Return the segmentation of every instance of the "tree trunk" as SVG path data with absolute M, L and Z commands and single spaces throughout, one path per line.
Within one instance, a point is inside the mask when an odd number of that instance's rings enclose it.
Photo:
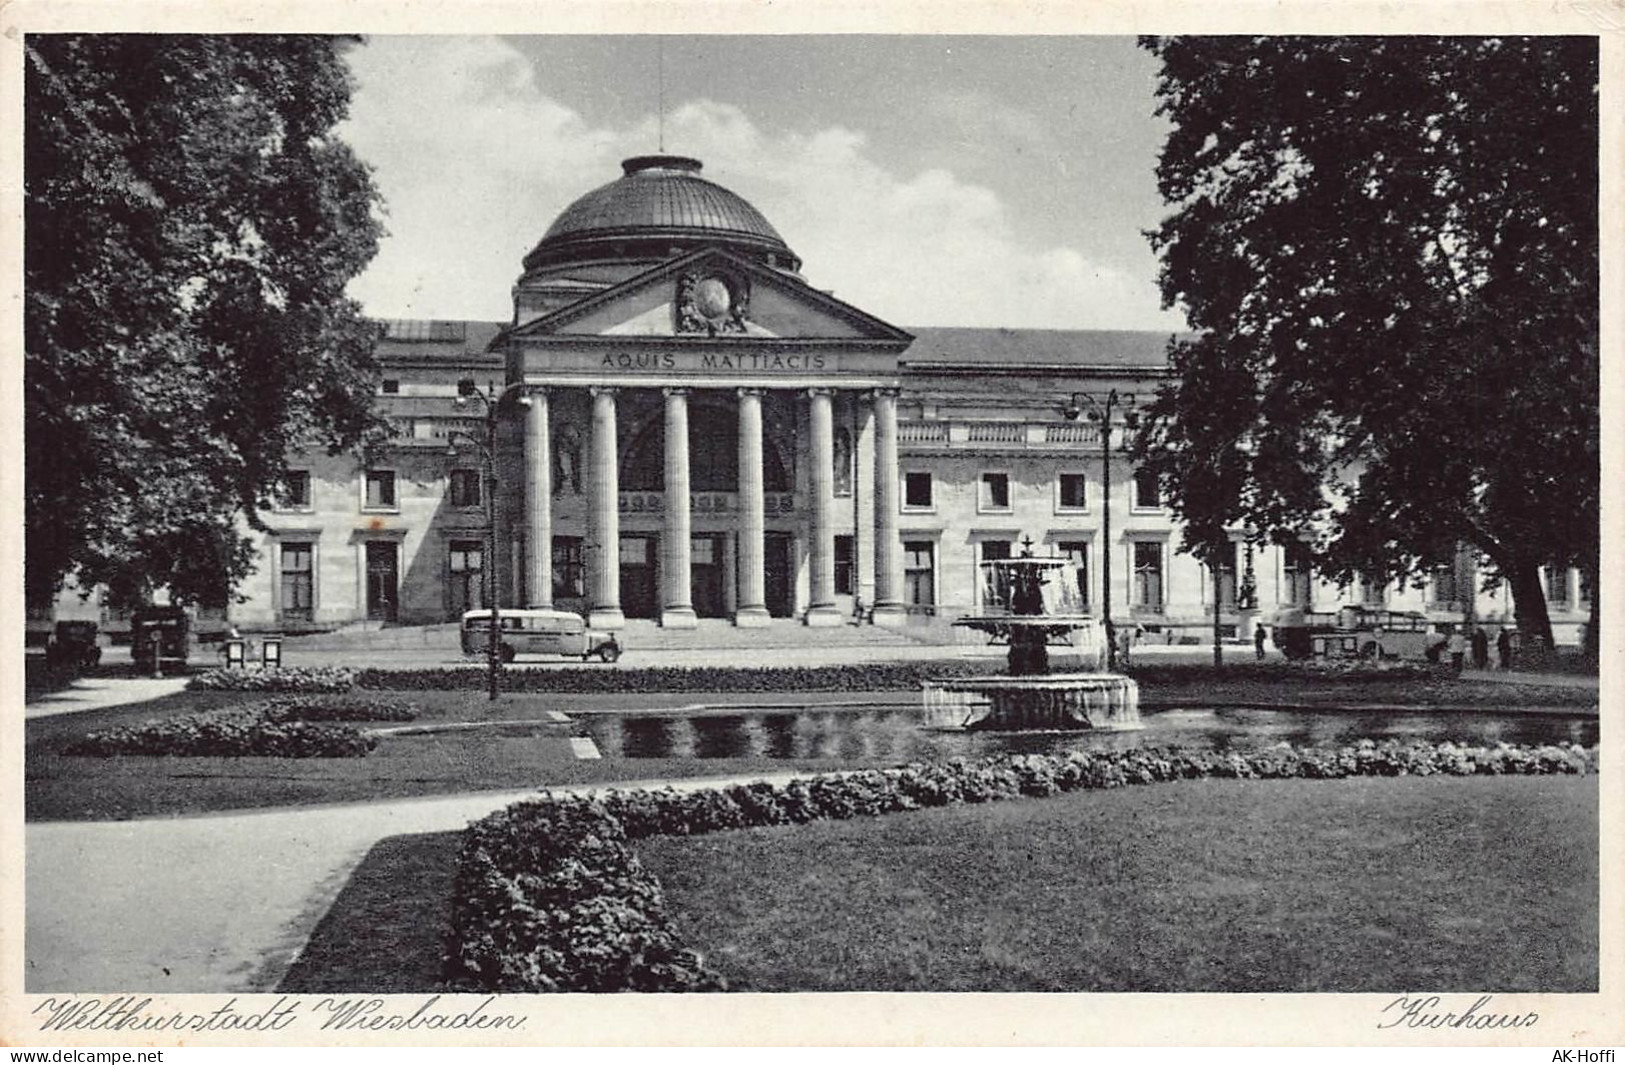
M 1589 617 L 1585 632 L 1583 647 L 1584 660 L 1594 668 L 1600 664 L 1600 641 L 1599 637 L 1600 615 L 1600 558 L 1595 554 L 1586 560 L 1585 568 L 1589 590 Z
M 1518 631 L 1526 637 L 1541 637 L 1547 647 L 1552 647 L 1552 629 L 1539 567 L 1530 557 L 1522 556 L 1506 562 L 1497 560 L 1512 592 Z
M 1219 568 L 1216 564 L 1211 567 L 1213 579 L 1213 596 L 1214 602 L 1213 625 L 1213 654 L 1215 671 L 1223 668 L 1221 637 L 1221 605 L 1220 582 L 1221 576 Z

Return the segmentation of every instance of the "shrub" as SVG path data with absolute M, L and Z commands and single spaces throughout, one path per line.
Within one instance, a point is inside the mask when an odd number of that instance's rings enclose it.
M 351 691 L 355 686 L 355 674 L 350 669 L 339 667 L 299 667 L 264 669 L 255 671 L 214 669 L 195 676 L 188 683 L 187 687 L 192 690 L 307 693 L 330 693 Z
M 362 757 L 375 748 L 378 741 L 355 728 L 333 722 L 368 721 L 405 721 L 415 719 L 419 709 L 407 703 L 363 697 L 335 698 L 331 695 L 276 699 L 246 707 L 210 711 L 93 732 L 65 748 L 65 754 L 105 757 L 120 755 L 156 755 L 226 757 L 253 756 L 284 757 Z
M 667 916 L 659 885 L 627 847 L 622 825 L 601 803 L 577 798 L 544 798 L 515 805 L 473 824 L 465 835 L 456 881 L 445 973 L 453 989 L 507 992 L 566 992 L 723 990 L 723 981 L 682 945 Z
M 378 742 L 352 727 L 293 720 L 274 720 L 255 710 L 212 711 L 90 733 L 64 749 L 65 754 L 104 757 L 123 755 L 155 755 L 225 757 L 260 756 L 294 758 L 321 757 L 364 757 Z
M 499 991 L 719 990 L 724 982 L 680 943 L 666 915 L 659 885 L 639 864 L 626 841 L 656 835 L 688 835 L 727 829 L 868 816 L 921 807 L 995 801 L 1081 789 L 1194 778 L 1334 778 L 1361 776 L 1588 773 L 1597 769 L 1597 751 L 1576 745 L 1483 748 L 1367 740 L 1350 747 L 1298 749 L 1287 745 L 1228 751 L 1144 748 L 1124 751 L 1074 751 L 1053 755 L 1008 755 L 796 779 L 781 786 L 761 782 L 718 789 L 610 791 L 600 799 L 548 797 L 517 804 L 472 826 L 465 838 L 456 885 L 446 975 L 456 989 Z
M 603 693 L 732 691 L 766 693 L 797 692 L 894 691 L 918 692 L 922 681 L 988 674 L 989 663 L 970 660 L 943 662 L 891 662 L 839 666 L 774 668 L 770 667 L 661 667 L 621 669 L 526 669 L 506 671 L 503 678 L 504 690 L 518 693 Z M 358 687 L 374 690 L 466 690 L 483 688 L 489 680 L 485 670 L 476 668 L 404 670 L 363 669 L 355 677 Z
M 416 705 L 389 698 L 339 693 L 343 697 L 325 696 L 299 696 L 269 700 L 260 708 L 269 720 L 297 720 L 311 722 L 334 721 L 368 721 L 401 722 L 415 720 L 421 711 Z

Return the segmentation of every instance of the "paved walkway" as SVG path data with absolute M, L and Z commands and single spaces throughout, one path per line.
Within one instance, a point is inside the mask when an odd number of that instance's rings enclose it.
M 536 792 L 508 791 L 386 802 L 119 822 L 53 822 L 26 825 L 25 991 L 193 993 L 254 992 L 274 989 L 359 862 L 378 840 L 395 835 L 450 831 Z M 680 790 L 753 780 L 787 781 L 796 773 L 668 782 Z M 582 787 L 553 789 L 561 793 L 595 790 Z
M 153 700 L 184 690 L 187 681 L 186 677 L 136 678 L 78 678 L 66 689 L 47 694 L 25 705 L 24 712 L 26 719 L 108 708 Z

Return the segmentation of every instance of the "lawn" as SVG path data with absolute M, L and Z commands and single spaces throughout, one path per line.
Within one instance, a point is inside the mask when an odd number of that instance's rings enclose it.
M 1475 777 L 1267 781 L 1191 781 L 799 826 L 644 840 L 637 850 L 663 884 L 670 911 L 689 942 L 740 991 L 1044 991 L 1596 991 L 1598 958 L 1597 777 Z M 431 992 L 436 982 L 459 836 L 439 834 L 382 840 L 356 870 L 280 987 L 286 992 Z
M 645 841 L 638 852 L 664 886 L 670 910 L 687 939 L 736 989 L 763 991 L 1160 991 L 1266 992 L 1369 991 L 1596 991 L 1598 976 L 1597 778 L 1502 778 L 1287 781 L 1194 781 L 851 821 Z
M 25 802 L 29 820 L 120 818 L 584 783 L 890 764 L 931 754 L 899 731 L 877 744 L 833 743 L 826 749 L 782 759 L 755 748 L 722 758 L 704 756 L 704 749 L 656 751 L 659 757 L 634 757 L 634 744 L 659 729 L 603 736 L 601 760 L 577 760 L 567 738 L 584 733 L 582 724 L 545 724 L 549 710 L 580 715 L 691 706 L 697 703 L 816 704 L 871 698 L 892 702 L 914 698 L 912 693 L 637 693 L 612 695 L 506 694 L 493 705 L 480 691 L 394 693 L 424 708 L 419 724 L 479 721 L 544 722 L 522 728 L 482 730 L 386 740 L 365 759 L 66 757 L 61 747 L 95 729 L 259 701 L 265 696 L 245 693 L 187 692 L 135 706 L 33 719 L 26 723 Z M 1595 711 L 1595 690 L 1506 685 L 1464 679 L 1368 678 L 1351 680 L 1279 669 L 1266 679 L 1238 669 L 1217 677 L 1203 667 L 1156 667 L 1143 677 L 1142 704 L 1148 709 L 1171 706 L 1396 706 L 1527 709 L 1533 707 Z

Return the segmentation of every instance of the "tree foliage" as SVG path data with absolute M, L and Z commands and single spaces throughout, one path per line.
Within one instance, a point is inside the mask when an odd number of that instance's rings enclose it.
M 374 255 L 380 230 L 371 175 L 332 131 L 347 112 L 350 90 L 339 39 L 277 36 L 29 35 L 25 42 L 25 395 L 27 580 L 31 598 L 49 597 L 69 572 L 132 600 L 163 584 L 180 600 L 212 600 L 248 571 L 252 551 L 241 530 L 278 487 L 290 449 L 306 446 L 350 447 L 380 429 L 372 410 L 375 332 L 343 289 Z
M 1236 526 L 1285 543 L 1310 533 L 1322 571 L 1344 581 L 1364 572 L 1394 579 L 1450 558 L 1459 542 L 1477 546 L 1512 587 L 1521 628 L 1551 636 L 1538 567 L 1578 564 L 1595 576 L 1599 537 L 1598 343 L 1598 48 L 1593 38 L 1221 38 L 1144 38 L 1162 64 L 1158 111 L 1173 123 L 1156 171 L 1162 196 L 1175 210 L 1150 237 L 1160 256 L 1163 301 L 1185 306 L 1195 335 L 1171 346 L 1172 382 L 1159 392 L 1135 444 L 1141 459 L 1164 473 L 1193 545 L 1208 543 Z

